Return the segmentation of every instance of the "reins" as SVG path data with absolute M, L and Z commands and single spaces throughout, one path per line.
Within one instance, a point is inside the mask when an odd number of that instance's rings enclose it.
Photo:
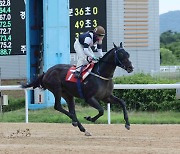
M 98 62 L 98 63 L 101 62 L 105 62 L 103 63 L 109 64 L 114 66 L 118 66 L 124 68 L 124 66 L 120 60 L 117 55 L 117 51 L 119 51 L 115 49 L 114 54 L 115 54 L 114 59 L 114 63 L 112 62 L 103 61 L 101 58 Z
M 113 79 L 111 78 L 106 78 L 92 72 L 89 72 L 90 74 L 99 78 L 107 81 Z
M 97 64 L 98 65 L 97 72 L 98 74 L 91 72 L 89 72 L 90 74 L 104 80 L 110 80 L 113 78 L 106 78 L 101 76 L 99 70 L 99 66 L 100 62 L 101 62 L 115 66 L 119 66 L 123 68 L 124 66 L 118 57 L 117 52 L 118 50 L 115 49 L 114 54 L 115 54 L 114 59 L 114 63 L 112 62 L 103 61 L 102 59 L 99 60 Z

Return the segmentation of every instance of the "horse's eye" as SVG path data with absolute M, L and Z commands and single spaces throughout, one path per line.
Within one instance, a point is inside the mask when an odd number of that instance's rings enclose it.
M 122 58 L 123 57 L 123 53 L 120 52 L 119 56 Z

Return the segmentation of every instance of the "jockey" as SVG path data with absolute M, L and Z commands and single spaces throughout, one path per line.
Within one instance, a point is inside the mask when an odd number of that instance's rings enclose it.
M 77 78 L 82 78 L 81 73 L 81 66 L 87 64 L 88 64 L 87 57 L 89 57 L 93 60 L 96 61 L 103 56 L 102 49 L 102 42 L 105 35 L 105 30 L 102 26 L 98 26 L 92 31 L 88 31 L 84 33 L 79 35 L 79 38 L 77 38 L 74 44 L 74 48 L 77 54 L 78 59 L 77 62 L 75 76 Z M 94 54 L 91 48 L 93 46 L 95 46 L 97 49 L 97 58 Z

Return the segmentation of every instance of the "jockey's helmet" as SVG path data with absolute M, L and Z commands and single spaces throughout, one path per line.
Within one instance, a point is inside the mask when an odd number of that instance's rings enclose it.
M 104 36 L 105 34 L 105 30 L 102 26 L 98 26 L 94 29 L 94 33 L 99 36 Z

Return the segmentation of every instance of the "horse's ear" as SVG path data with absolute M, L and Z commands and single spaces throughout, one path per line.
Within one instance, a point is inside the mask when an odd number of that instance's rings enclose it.
M 121 41 L 120 46 L 120 48 L 123 48 L 122 43 Z
M 117 47 L 114 43 L 113 41 L 114 48 L 117 49 Z

